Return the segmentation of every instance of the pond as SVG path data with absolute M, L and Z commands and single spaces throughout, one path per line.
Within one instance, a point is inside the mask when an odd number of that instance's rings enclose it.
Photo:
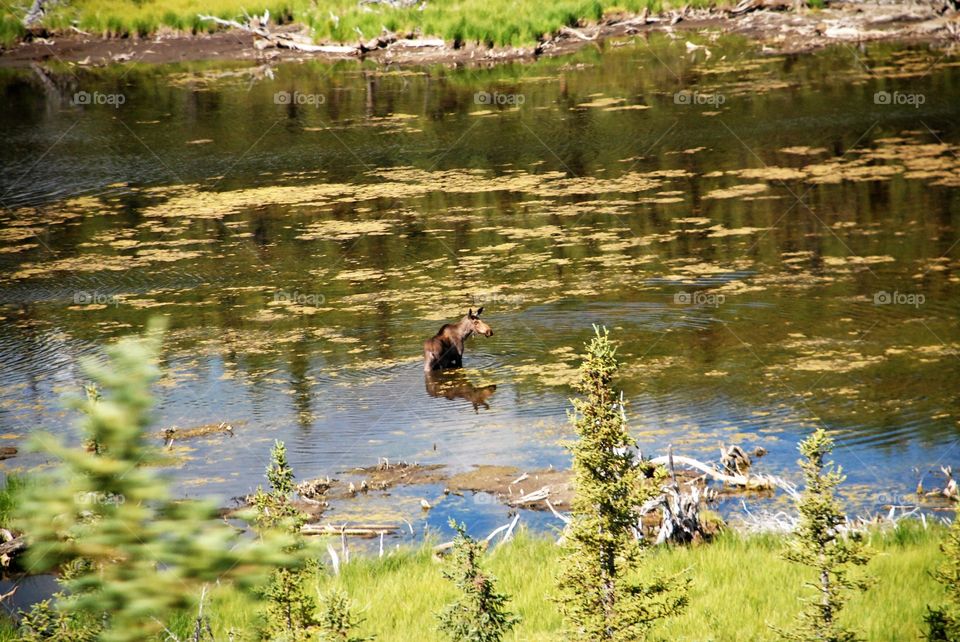
M 156 429 L 229 422 L 235 430 L 175 443 L 170 479 L 177 497 L 218 496 L 224 504 L 261 484 L 272 442 L 284 440 L 297 477 L 336 476 L 383 458 L 441 464 L 460 472 L 478 464 L 566 468 L 567 411 L 581 348 L 599 324 L 617 339 L 631 427 L 644 454 L 677 453 L 715 461 L 720 443 L 768 450 L 757 468 L 798 480 L 796 443 L 819 424 L 835 435 L 850 511 L 864 514 L 918 501 L 914 488 L 943 486 L 938 467 L 958 461 L 960 267 L 960 58 L 924 48 L 885 44 L 829 49 L 805 56 L 768 56 L 748 41 L 703 33 L 614 41 L 567 57 L 491 68 L 385 68 L 358 63 L 124 65 L 100 69 L 64 65 L 0 72 L 4 144 L 0 150 L 0 440 L 16 447 L 41 428 L 78 441 L 74 412 L 63 409 L 63 395 L 83 391 L 79 361 L 159 315 L 169 317 L 156 410 Z M 330 522 L 371 517 L 441 528 L 450 514 L 484 528 L 504 523 L 508 508 L 483 496 L 445 497 L 438 483 L 332 506 Z M 421 344 L 443 324 L 481 306 L 495 336 L 469 339 L 464 370 L 438 388 L 423 379 Z M 4 461 L 7 472 L 43 464 L 36 454 Z M 541 528 L 560 522 L 531 512 L 524 521 Z M 742 510 L 737 497 L 721 507 L 730 514 Z M 783 501 L 749 497 L 750 508 Z M 424 514 L 420 497 L 437 506 Z

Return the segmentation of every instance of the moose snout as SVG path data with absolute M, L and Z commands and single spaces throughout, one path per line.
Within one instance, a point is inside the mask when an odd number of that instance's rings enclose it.
M 489 337 L 493 336 L 494 332 L 492 329 L 490 329 L 486 332 L 485 336 L 488 337 Z

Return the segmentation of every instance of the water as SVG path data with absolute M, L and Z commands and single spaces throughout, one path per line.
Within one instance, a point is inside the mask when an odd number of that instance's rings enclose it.
M 523 470 L 570 464 L 559 442 L 571 435 L 565 416 L 580 348 L 596 324 L 607 325 L 621 344 L 622 377 L 633 430 L 645 454 L 661 454 L 670 443 L 678 453 L 713 460 L 721 442 L 768 449 L 758 468 L 797 480 L 795 443 L 820 424 L 836 437 L 851 511 L 870 512 L 917 501 L 913 488 L 943 484 L 931 471 L 958 460 L 958 223 L 960 73 L 955 56 L 904 46 L 841 47 L 799 57 L 768 57 L 744 41 L 701 34 L 691 38 L 710 49 L 688 52 L 684 37 L 615 42 L 567 58 L 486 69 L 382 69 L 357 63 L 262 66 L 215 63 L 93 70 L 53 66 L 47 86 L 31 71 L 2 71 L 0 112 L 5 144 L 0 151 L 0 440 L 15 446 L 39 428 L 79 440 L 61 396 L 82 389 L 78 362 L 160 313 L 170 318 L 156 417 L 157 428 L 231 422 L 236 436 L 215 435 L 184 442 L 168 475 L 177 496 L 218 496 L 225 503 L 260 484 L 273 439 L 284 439 L 298 478 L 342 474 L 385 458 L 446 464 L 455 472 L 479 464 L 507 464 Z M 508 510 L 484 497 L 446 497 L 438 484 L 334 505 L 330 520 L 371 517 L 440 528 L 451 513 L 481 528 L 503 524 Z M 454 394 L 430 393 L 421 369 L 421 345 L 440 325 L 482 305 L 495 336 L 471 339 Z M 41 464 L 36 454 L 5 461 L 7 471 Z M 544 529 L 557 520 L 525 512 L 524 521 Z M 97 104 L 71 105 L 76 92 L 87 92 Z M 439 503 L 429 514 L 420 513 L 419 497 Z

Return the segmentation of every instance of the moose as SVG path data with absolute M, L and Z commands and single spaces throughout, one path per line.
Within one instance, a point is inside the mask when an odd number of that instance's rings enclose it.
M 493 336 L 493 329 L 479 318 L 483 311 L 483 307 L 479 307 L 475 315 L 471 307 L 466 315 L 457 323 L 443 325 L 435 336 L 427 340 L 424 344 L 424 371 L 428 373 L 439 370 L 462 367 L 462 360 L 465 341 L 471 337 L 474 333 L 489 337 Z

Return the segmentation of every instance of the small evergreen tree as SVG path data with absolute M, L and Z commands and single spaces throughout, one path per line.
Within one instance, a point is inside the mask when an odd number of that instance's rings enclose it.
M 86 405 L 81 405 L 81 409 L 88 414 L 92 408 L 101 398 L 100 391 L 95 382 L 88 382 L 84 387 L 86 399 Z M 89 451 L 95 454 L 101 455 L 102 445 L 91 439 L 86 439 L 83 446 Z
M 343 590 L 333 589 L 321 599 L 322 606 L 319 619 L 319 625 L 320 633 L 319 638 L 321 642 L 366 642 L 373 639 L 372 637 L 360 637 L 353 634 L 354 630 L 362 624 L 363 619 L 354 614 L 352 605 L 348 595 Z
M 68 598 L 64 593 L 58 592 L 50 599 L 43 600 L 32 605 L 29 611 L 21 613 L 18 631 L 20 642 L 96 642 L 100 630 L 99 623 L 91 614 L 77 611 L 69 611 L 58 608 L 55 603 L 61 604 Z
M 84 572 L 89 571 L 90 565 L 86 560 L 78 559 L 61 567 L 57 581 L 63 590 L 54 593 L 51 599 L 43 600 L 32 605 L 29 611 L 20 613 L 18 633 L 22 642 L 95 642 L 102 628 L 104 615 L 91 612 L 61 607 L 71 598 L 65 590 L 71 579 Z
M 287 461 L 285 444 L 278 440 L 271 451 L 271 461 L 266 470 L 266 475 L 269 485 L 269 492 L 265 492 L 259 485 L 252 498 L 252 503 L 256 511 L 256 522 L 262 528 L 283 528 L 294 534 L 298 534 L 307 517 L 293 503 L 292 498 L 295 487 L 293 472 Z
M 267 624 L 262 633 L 266 639 L 287 642 L 304 642 L 315 638 L 321 622 L 317 615 L 317 602 L 307 587 L 310 580 L 315 576 L 319 566 L 315 560 L 308 560 L 303 568 L 290 569 L 280 568 L 275 570 L 262 593 L 267 600 L 266 615 Z M 265 473 L 270 487 L 269 493 L 258 487 L 252 501 L 256 511 L 258 526 L 262 529 L 284 529 L 295 538 L 288 551 L 293 552 L 301 551 L 304 545 L 300 530 L 307 517 L 293 504 L 294 474 L 288 463 L 284 442 L 276 441 L 271 452 L 271 461 Z
M 836 619 L 852 590 L 865 590 L 868 582 L 849 573 L 856 567 L 865 565 L 869 559 L 865 552 L 861 534 L 854 532 L 843 533 L 840 527 L 845 524 L 845 515 L 835 495 L 836 488 L 845 479 L 840 468 L 827 459 L 833 449 L 833 442 L 821 427 L 801 443 L 799 449 L 803 457 L 798 463 L 804 473 L 805 487 L 799 502 L 800 522 L 798 530 L 788 543 L 783 555 L 787 560 L 807 566 L 815 570 L 817 580 L 809 585 L 817 591 L 816 596 L 808 601 L 793 630 L 779 632 L 784 638 L 801 642 L 851 642 L 859 639 L 854 632 L 845 628 Z
M 637 531 L 639 519 L 635 508 L 657 494 L 661 477 L 656 477 L 653 483 L 646 482 L 634 454 L 635 442 L 628 432 L 623 401 L 615 395 L 611 383 L 618 368 L 615 349 L 605 329 L 595 328 L 595 335 L 588 345 L 577 388 L 584 398 L 572 400 L 574 410 L 570 415 L 579 439 L 572 444 L 575 494 L 572 506 L 572 521 L 565 534 L 561 569 L 558 577 L 560 608 L 575 639 L 611 641 L 642 639 L 656 620 L 678 613 L 686 604 L 686 584 L 654 574 L 643 567 L 645 543 Z
M 464 526 L 451 519 L 449 524 L 457 531 L 450 559 L 442 575 L 454 583 L 458 591 L 457 599 L 438 613 L 439 629 L 455 642 L 499 642 L 520 619 L 506 608 L 509 597 L 496 591 L 495 577 L 484 572 L 480 562 L 483 552 L 483 546 L 468 536 Z
M 947 559 L 937 572 L 936 577 L 945 588 L 947 595 L 947 603 L 935 608 L 929 608 L 925 619 L 928 629 L 925 637 L 932 642 L 960 642 L 960 504 L 958 504 L 953 523 L 950 528 L 945 541 L 941 545 L 941 549 Z
M 36 573 L 80 563 L 76 575 L 64 581 L 68 596 L 54 603 L 67 622 L 86 623 L 96 618 L 104 624 L 97 638 L 105 642 L 131 642 L 149 639 L 175 611 L 193 610 L 201 583 L 232 579 L 240 589 L 252 589 L 273 567 L 295 568 L 302 563 L 286 551 L 291 538 L 273 535 L 253 542 L 217 520 L 216 504 L 204 502 L 177 502 L 168 498 L 166 482 L 147 464 L 159 458 L 147 441 L 152 399 L 148 389 L 159 373 L 156 364 L 162 332 L 155 325 L 143 340 L 128 339 L 106 349 L 106 362 L 86 361 L 82 367 L 99 388 L 99 398 L 79 403 L 85 414 L 81 427 L 84 438 L 98 444 L 99 454 L 66 445 L 47 435 L 36 436 L 35 445 L 61 461 L 47 478 L 30 489 L 18 510 L 18 526 L 31 537 L 26 562 Z

